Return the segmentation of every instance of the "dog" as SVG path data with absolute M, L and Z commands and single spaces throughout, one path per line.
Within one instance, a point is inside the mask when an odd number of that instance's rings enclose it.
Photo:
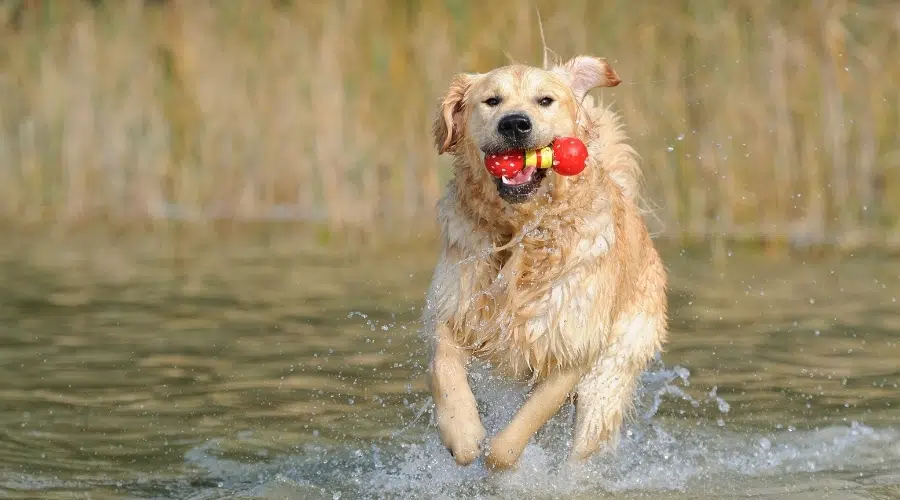
M 440 104 L 433 129 L 438 154 L 452 154 L 454 175 L 437 206 L 442 245 L 424 307 L 423 322 L 430 349 L 427 381 L 433 397 L 435 419 L 442 441 L 459 465 L 469 465 L 482 455 L 489 470 L 514 468 L 530 439 L 571 398 L 575 405 L 574 437 L 568 460 L 582 462 L 600 450 L 615 450 L 623 420 L 628 414 L 639 377 L 664 344 L 667 336 L 666 271 L 641 215 L 637 153 L 628 144 L 617 114 L 587 95 L 593 88 L 618 86 L 620 79 L 605 58 L 578 56 L 567 61 L 538 67 L 513 64 L 484 73 L 456 74 Z M 487 363 L 495 373 L 532 385 L 528 396 L 506 427 L 487 441 L 466 369 L 474 357 Z M 548 169 L 531 169 L 513 178 L 494 178 L 484 167 L 484 155 L 546 147 L 559 137 L 578 137 L 588 149 L 587 169 L 567 178 Z

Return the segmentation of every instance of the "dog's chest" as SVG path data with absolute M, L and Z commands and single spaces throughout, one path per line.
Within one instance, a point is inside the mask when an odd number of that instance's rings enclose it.
M 584 357 L 594 356 L 600 347 L 605 326 L 609 324 L 609 307 L 603 307 L 604 284 L 601 275 L 593 265 L 566 266 L 567 252 L 550 242 L 524 240 L 522 244 L 478 262 L 472 269 L 472 280 L 462 279 L 457 290 L 461 302 L 456 305 L 455 333 L 461 343 L 471 347 L 476 356 L 494 363 L 517 376 L 549 373 L 554 367 L 580 364 Z

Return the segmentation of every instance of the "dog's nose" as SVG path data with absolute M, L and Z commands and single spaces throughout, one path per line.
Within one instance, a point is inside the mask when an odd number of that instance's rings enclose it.
M 504 137 L 511 140 L 520 140 L 526 137 L 532 131 L 532 125 L 530 120 L 527 116 L 517 113 L 505 116 L 498 122 L 498 132 Z

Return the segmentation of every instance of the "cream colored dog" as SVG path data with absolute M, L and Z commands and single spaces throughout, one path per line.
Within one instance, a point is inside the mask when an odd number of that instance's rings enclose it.
M 485 462 L 492 470 L 513 467 L 532 436 L 557 412 L 570 394 L 575 393 L 576 419 L 571 459 L 585 459 L 601 448 L 614 449 L 638 379 L 650 359 L 660 350 L 666 336 L 666 273 L 638 210 L 639 167 L 612 110 L 595 105 L 587 93 L 597 86 L 615 86 L 621 81 L 605 59 L 582 56 L 546 69 L 517 65 L 502 67 L 484 74 L 457 74 L 442 102 L 434 128 L 438 150 L 455 156 L 454 177 L 438 206 L 443 245 L 431 284 L 425 314 L 426 333 L 432 337 L 429 377 L 441 439 L 460 465 L 470 464 L 485 450 Z M 486 361 L 499 373 L 534 384 L 532 392 L 509 424 L 488 442 L 467 376 L 467 364 L 473 356 Z M 483 154 L 543 147 L 563 136 L 577 136 L 588 146 L 588 167 L 579 175 L 566 178 L 543 168 L 496 180 L 484 167 Z

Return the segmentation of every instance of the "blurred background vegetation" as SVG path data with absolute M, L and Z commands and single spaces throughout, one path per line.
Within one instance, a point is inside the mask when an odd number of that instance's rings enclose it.
M 535 6 L 539 7 L 549 45 L 561 58 L 587 52 L 609 58 L 625 83 L 601 94 L 621 112 L 644 165 L 647 195 L 654 206 L 653 231 L 680 241 L 746 240 L 795 245 L 900 246 L 900 143 L 898 139 L 900 63 L 900 3 L 887 1 L 812 0 L 807 2 L 752 0 L 591 1 L 353 0 L 167 0 L 0 0 L 0 221 L 7 226 L 72 228 L 97 223 L 129 229 L 197 222 L 197 228 L 255 220 L 286 220 L 333 233 L 350 231 L 368 235 L 434 232 L 434 204 L 449 176 L 448 160 L 436 155 L 428 132 L 437 101 L 455 72 L 485 71 L 513 60 L 540 65 L 541 45 Z

